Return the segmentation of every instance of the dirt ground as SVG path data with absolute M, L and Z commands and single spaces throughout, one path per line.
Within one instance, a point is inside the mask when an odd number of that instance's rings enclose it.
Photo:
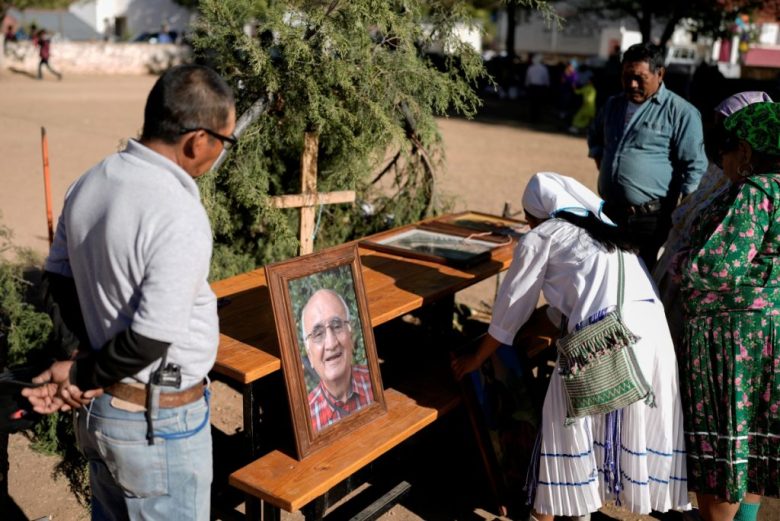
M 60 82 L 53 80 L 36 81 L 24 75 L 0 71 L 0 149 L 3 158 L 0 170 L 0 207 L 2 222 L 14 229 L 16 245 L 32 248 L 43 257 L 47 249 L 47 232 L 41 152 L 41 127 L 46 127 L 52 177 L 52 198 L 55 220 L 60 212 L 65 191 L 71 182 L 93 164 L 122 146 L 123 141 L 138 134 L 142 123 L 144 100 L 155 78 L 148 76 L 69 76 Z M 438 181 L 438 189 L 454 197 L 454 209 L 500 213 L 507 201 L 515 212 L 520 209 L 520 196 L 529 177 L 536 171 L 554 171 L 577 177 L 590 187 L 595 187 L 596 170 L 592 161 L 586 158 L 585 139 L 558 132 L 554 121 L 533 130 L 521 123 L 524 109 L 521 104 L 489 105 L 476 121 L 441 119 L 440 125 L 446 147 L 447 161 L 445 171 Z M 50 475 L 57 460 L 32 452 L 22 434 L 11 436 L 9 488 L 12 497 L 27 519 L 46 517 L 64 521 L 87 519 L 89 514 L 75 501 L 63 479 L 53 480 Z M 213 423 L 224 432 L 234 432 L 239 426 L 241 407 L 240 396 L 228 386 L 217 382 L 214 391 Z M 445 492 L 432 500 L 428 513 L 414 512 L 400 504 L 384 515 L 381 519 L 445 519 L 436 513 L 436 502 L 449 501 Z M 474 307 L 489 307 L 495 290 L 495 282 L 491 279 L 459 295 L 460 300 Z M 759 516 L 762 521 L 779 520 L 778 501 L 767 501 Z M 634 516 L 613 507 L 606 509 L 610 516 L 625 520 L 652 519 L 646 516 Z M 476 519 L 495 519 L 495 514 L 481 510 L 473 512 Z

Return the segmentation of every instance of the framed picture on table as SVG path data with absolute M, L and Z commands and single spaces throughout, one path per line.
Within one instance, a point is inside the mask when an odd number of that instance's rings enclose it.
M 295 437 L 297 454 L 300 459 L 331 443 L 337 438 L 387 412 L 375 344 L 368 309 L 357 245 L 351 244 L 269 265 L 265 268 L 280 347 L 281 358 Z
M 470 211 L 458 213 L 443 216 L 430 222 L 433 224 L 439 224 L 450 225 L 490 234 L 510 237 L 516 239 L 530 231 L 529 225 L 523 221 L 505 217 L 501 217 L 485 213 Z
M 493 250 L 507 244 L 504 239 L 489 236 L 476 238 L 471 236 L 470 230 L 460 230 L 453 227 L 423 224 L 403 227 L 376 234 L 360 241 L 360 245 L 364 247 L 393 254 L 441 263 L 457 267 L 466 268 L 485 261 L 489 260 Z

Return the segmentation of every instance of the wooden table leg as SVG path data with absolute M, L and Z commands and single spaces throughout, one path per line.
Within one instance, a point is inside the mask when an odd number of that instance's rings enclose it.
M 244 431 L 248 448 L 247 452 L 251 461 L 261 454 L 262 446 L 262 438 L 260 434 L 260 419 L 262 412 L 259 397 L 260 379 L 245 385 L 243 393 L 243 409 Z

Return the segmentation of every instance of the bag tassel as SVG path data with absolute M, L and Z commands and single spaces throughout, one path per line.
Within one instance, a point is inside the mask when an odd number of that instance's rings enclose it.
M 605 415 L 605 432 L 604 455 L 604 480 L 606 490 L 615 497 L 615 502 L 617 506 L 621 506 L 620 495 L 622 488 L 622 481 L 620 460 L 622 445 L 621 427 L 622 423 L 622 409 L 618 409 Z
M 591 363 L 600 357 L 631 345 L 639 339 L 619 323 L 615 323 L 602 330 L 602 335 L 594 335 L 590 338 L 579 339 L 576 346 L 561 346 L 560 350 L 562 355 L 566 360 L 565 364 L 567 371 L 563 374 L 575 372 Z

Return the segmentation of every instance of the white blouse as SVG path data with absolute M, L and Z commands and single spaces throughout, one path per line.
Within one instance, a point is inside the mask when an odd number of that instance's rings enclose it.
M 541 292 L 551 307 L 568 317 L 568 328 L 571 332 L 577 324 L 602 310 L 616 306 L 619 263 L 617 250 L 610 254 L 584 230 L 562 219 L 549 219 L 521 237 L 513 255 L 513 260 L 501 285 L 494 307 L 489 334 L 500 342 L 511 345 L 518 330 L 526 322 L 537 305 Z M 635 254 L 624 253 L 624 304 L 632 301 L 657 299 L 656 290 L 644 265 Z

